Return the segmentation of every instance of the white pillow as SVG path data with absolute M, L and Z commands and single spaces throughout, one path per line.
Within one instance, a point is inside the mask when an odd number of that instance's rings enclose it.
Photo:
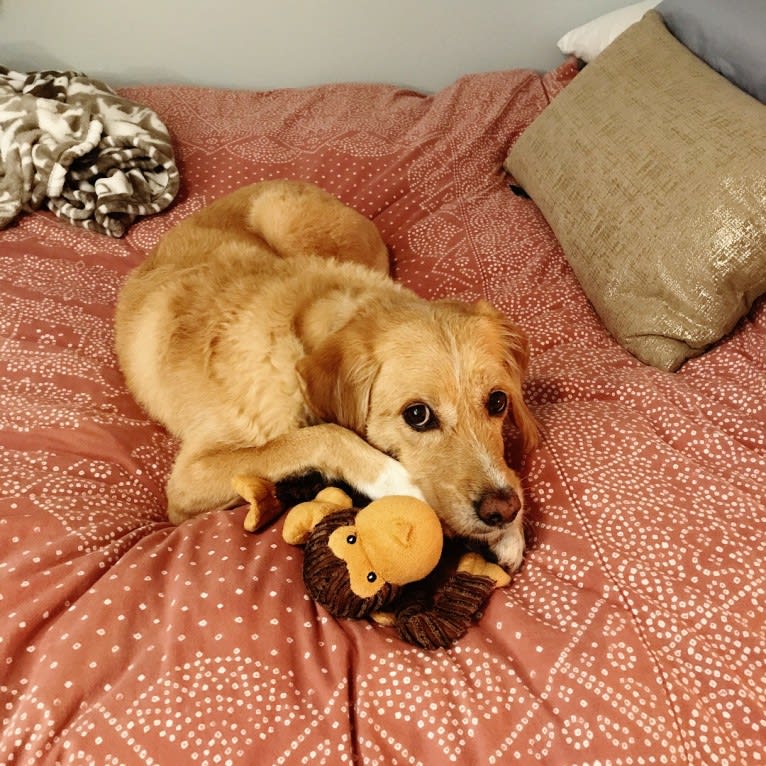
M 646 12 L 659 4 L 659 0 L 645 0 L 607 13 L 566 33 L 557 43 L 559 50 L 565 55 L 574 55 L 585 62 L 589 62 L 593 59 L 617 37 L 630 26 L 641 19 Z

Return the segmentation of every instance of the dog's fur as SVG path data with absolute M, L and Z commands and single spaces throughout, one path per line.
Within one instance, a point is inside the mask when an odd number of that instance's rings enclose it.
M 536 443 L 537 431 L 520 390 L 528 356 L 525 334 L 488 304 L 423 300 L 388 278 L 388 252 L 374 224 L 311 184 L 275 180 L 245 187 L 197 212 L 168 232 L 145 262 L 130 275 L 119 297 L 116 318 L 116 348 L 128 385 L 140 404 L 180 439 L 180 449 L 167 485 L 169 518 L 176 524 L 205 510 L 227 506 L 236 499 L 231 480 L 238 474 L 257 475 L 275 481 L 313 469 L 343 480 L 372 498 L 388 494 L 411 494 L 425 498 L 437 511 L 448 532 L 488 545 L 507 569 L 519 567 L 524 547 L 520 479 L 504 460 L 503 415 L 487 412 L 490 393 L 506 392 L 509 411 L 528 449 Z M 413 403 L 427 404 L 436 418 L 425 431 L 414 430 L 403 417 Z

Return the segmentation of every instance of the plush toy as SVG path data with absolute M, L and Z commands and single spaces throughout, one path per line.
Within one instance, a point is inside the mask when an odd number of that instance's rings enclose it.
M 487 561 L 477 553 L 466 553 L 460 559 L 455 572 L 429 592 L 430 577 L 442 557 L 443 537 L 441 525 L 433 509 L 422 501 L 409 497 L 389 496 L 356 510 L 349 495 L 335 487 L 326 487 L 313 500 L 300 503 L 289 511 L 284 522 L 283 537 L 287 543 L 304 546 L 303 576 L 309 595 L 336 617 L 357 619 L 369 616 L 379 623 L 393 626 L 404 640 L 428 649 L 450 646 L 465 634 L 495 588 L 509 583 L 510 577 L 501 567 Z M 279 501 L 273 484 L 257 479 L 239 477 L 236 484 L 238 491 L 251 504 L 249 516 L 259 518 L 264 515 L 262 505 L 270 517 Z M 252 527 L 252 518 L 245 522 L 245 528 Z

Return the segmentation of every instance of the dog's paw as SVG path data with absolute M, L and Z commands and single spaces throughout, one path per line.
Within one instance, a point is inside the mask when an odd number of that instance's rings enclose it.
M 514 523 L 511 527 L 504 531 L 502 535 L 490 543 L 490 548 L 499 563 L 507 572 L 512 573 L 516 571 L 521 565 L 525 549 L 525 542 L 523 530 L 520 523 Z
M 382 470 L 372 482 L 357 488 L 373 500 L 392 495 L 410 496 L 421 500 L 425 499 L 421 491 L 412 480 L 409 474 L 401 463 L 392 458 L 387 457 Z

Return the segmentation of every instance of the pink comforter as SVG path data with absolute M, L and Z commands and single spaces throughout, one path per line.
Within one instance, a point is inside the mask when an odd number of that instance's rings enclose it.
M 765 738 L 766 316 L 763 300 L 720 346 L 671 375 L 645 367 L 614 343 L 590 307 L 534 202 L 512 194 L 500 167 L 509 146 L 573 72 L 566 67 L 543 78 L 527 71 L 471 75 L 431 97 L 387 86 L 349 85 L 258 93 L 174 87 L 131 88 L 124 94 L 155 109 L 173 134 L 184 187 L 173 209 L 135 224 L 119 242 L 35 213 L 0 235 L 0 762 L 18 764 L 448 764 L 757 764 L 763 760 Z M 510 587 L 494 593 L 479 623 L 450 651 L 425 652 L 402 643 L 390 630 L 370 623 L 333 620 L 303 593 L 300 551 L 281 542 L 280 523 L 256 536 L 241 530 L 245 509 L 204 515 L 175 529 L 164 518 L 164 479 L 177 446 L 162 428 L 148 420 L 126 391 L 112 348 L 112 315 L 120 282 L 173 223 L 232 188 L 271 176 L 314 180 L 375 220 L 392 250 L 397 278 L 426 297 L 487 298 L 528 329 L 534 353 L 527 393 L 542 427 L 542 445 L 524 464 L 529 503 L 529 553 Z

